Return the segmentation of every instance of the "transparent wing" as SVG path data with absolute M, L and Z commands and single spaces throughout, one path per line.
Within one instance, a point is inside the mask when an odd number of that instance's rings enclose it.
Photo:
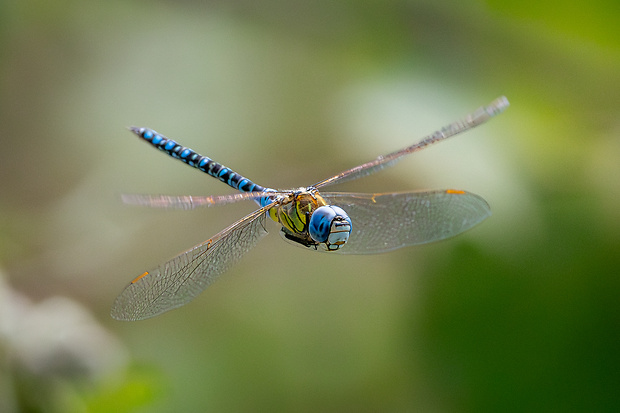
M 207 287 L 222 273 L 226 271 L 257 243 L 267 232 L 265 228 L 265 212 L 275 204 L 275 202 L 244 217 L 208 240 L 184 252 L 167 262 L 160 265 L 151 271 L 146 272 L 132 281 L 117 298 L 111 310 L 112 317 L 119 320 L 138 320 L 152 317 L 167 311 L 187 304 Z
M 509 105 L 507 98 L 502 96 L 493 101 L 487 106 L 481 107 L 461 120 L 452 123 L 448 125 L 410 146 L 384 156 L 380 156 L 374 160 L 364 164 L 360 165 L 319 182 L 312 186 L 318 188 L 328 185 L 345 182 L 366 176 L 393 165 L 405 156 L 423 149 L 430 145 L 446 139 L 466 131 L 484 123 L 494 116 L 504 111 Z
M 438 191 L 375 194 L 355 193 L 338 193 L 330 192 L 321 194 L 329 203 L 342 207 L 349 215 L 352 222 L 352 233 L 346 245 L 336 252 L 346 254 L 367 254 L 380 253 L 407 246 L 432 242 L 455 236 L 471 228 L 491 215 L 489 205 L 480 196 L 460 190 L 442 190 Z
M 248 192 L 214 196 L 186 196 L 164 195 L 132 194 L 125 194 L 121 195 L 123 202 L 130 205 L 143 206 L 157 208 L 180 209 L 187 210 L 204 207 L 227 204 L 247 200 L 259 200 L 264 197 L 269 197 L 289 193 L 291 191 L 272 191 L 268 192 Z

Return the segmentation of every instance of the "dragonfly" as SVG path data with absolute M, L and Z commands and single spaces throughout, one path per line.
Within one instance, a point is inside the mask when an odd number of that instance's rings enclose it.
M 258 204 L 258 209 L 242 218 L 212 237 L 133 279 L 115 300 L 111 312 L 112 318 L 130 321 L 150 318 L 189 303 L 258 243 L 267 234 L 266 222 L 269 218 L 281 225 L 280 232 L 284 240 L 310 250 L 347 254 L 369 254 L 382 253 L 400 248 L 442 240 L 459 234 L 471 228 L 490 216 L 490 207 L 482 197 L 467 191 L 454 189 L 423 191 L 372 193 L 320 192 L 323 187 L 365 177 L 393 165 L 408 155 L 482 124 L 509 107 L 509 101 L 502 96 L 485 106 L 425 137 L 417 143 L 342 172 L 309 186 L 295 189 L 281 190 L 261 186 L 228 168 L 148 128 L 134 127 L 128 128 L 141 139 L 169 155 L 227 184 L 240 192 L 226 195 L 211 196 L 123 195 L 123 201 L 128 204 L 160 208 L 191 209 L 251 200 Z

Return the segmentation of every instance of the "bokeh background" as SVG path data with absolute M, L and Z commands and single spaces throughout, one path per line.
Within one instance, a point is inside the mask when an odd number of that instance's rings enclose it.
M 618 411 L 620 404 L 620 11 L 617 0 L 545 2 L 521 1 L 348 0 L 344 1 L 63 1 L 2 0 L 0 9 L 0 412 L 207 412 L 302 411 L 344 412 Z M 122 193 L 207 195 L 232 192 L 222 184 L 146 146 L 125 129 L 129 125 L 149 126 L 265 185 L 279 188 L 306 185 L 406 145 L 504 94 L 512 107 L 488 124 L 415 155 L 390 170 L 333 189 L 373 191 L 462 188 L 484 196 L 495 215 L 468 233 L 444 242 L 373 256 L 334 256 L 310 253 L 281 242 L 276 225 L 256 249 L 190 305 L 150 320 L 128 324 L 110 319 L 109 310 L 115 297 L 133 277 L 214 234 L 254 208 L 250 202 L 188 212 L 176 212 L 128 207 L 119 200 Z

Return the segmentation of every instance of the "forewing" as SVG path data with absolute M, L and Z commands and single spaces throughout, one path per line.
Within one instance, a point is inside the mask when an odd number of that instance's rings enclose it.
M 322 193 L 323 197 L 331 204 L 339 206 L 347 212 L 352 222 L 352 232 L 347 244 L 336 252 L 345 254 L 370 254 L 384 252 L 407 246 L 427 243 L 448 238 L 466 231 L 491 215 L 490 208 L 484 199 L 475 194 L 457 190 L 443 190 L 439 191 L 376 194 L 354 193 Z
M 341 183 L 366 176 L 393 165 L 404 157 L 408 155 L 423 149 L 428 146 L 464 132 L 484 123 L 494 116 L 504 111 L 509 105 L 508 100 L 502 96 L 491 102 L 488 106 L 484 106 L 479 108 L 462 119 L 452 123 L 427 136 L 420 141 L 410 146 L 384 156 L 379 156 L 374 160 L 345 171 L 317 183 L 312 186 L 318 188 L 337 183 Z
M 249 214 L 210 239 L 182 253 L 168 261 L 134 279 L 116 299 L 111 312 L 112 317 L 119 320 L 139 320 L 155 316 L 188 303 L 205 289 L 221 274 L 226 271 L 257 243 L 267 232 L 265 228 L 265 213 L 273 204 Z

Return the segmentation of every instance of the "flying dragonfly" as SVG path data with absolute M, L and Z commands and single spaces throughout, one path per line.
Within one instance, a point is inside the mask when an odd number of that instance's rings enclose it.
M 268 233 L 265 227 L 267 217 L 280 224 L 280 233 L 286 241 L 310 250 L 347 254 L 374 254 L 445 239 L 464 232 L 490 216 L 490 208 L 484 199 L 473 193 L 455 189 L 424 191 L 372 193 L 318 192 L 324 187 L 364 177 L 391 166 L 408 155 L 480 125 L 507 108 L 510 104 L 504 96 L 427 136 L 415 144 L 350 169 L 306 187 L 286 190 L 273 189 L 256 184 L 225 166 L 184 146 L 148 128 L 138 127 L 130 128 L 138 137 L 169 155 L 218 179 L 240 192 L 235 194 L 208 196 L 124 195 L 124 203 L 151 207 L 187 209 L 251 200 L 258 204 L 259 208 L 226 228 L 214 236 L 133 279 L 116 299 L 110 315 L 117 320 L 139 320 L 152 317 L 187 304 L 203 291 L 221 274 L 227 271 Z

